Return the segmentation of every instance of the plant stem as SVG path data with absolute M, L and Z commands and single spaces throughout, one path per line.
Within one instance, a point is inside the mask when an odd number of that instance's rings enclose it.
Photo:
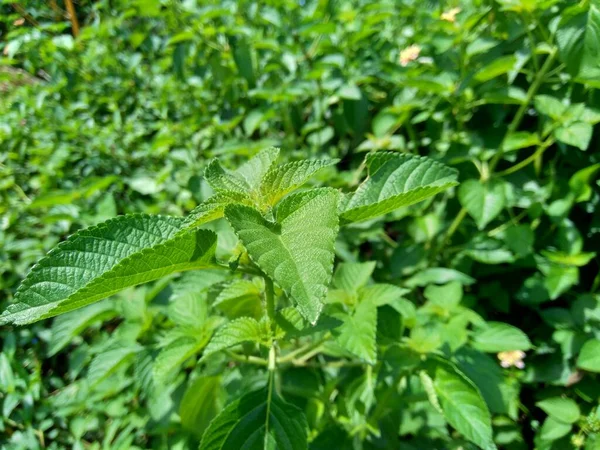
M 442 242 L 436 252 L 439 253 L 448 243 L 455 232 L 464 219 L 468 211 L 463 207 L 456 216 L 450 226 Z
M 274 288 L 272 280 L 268 276 L 264 275 L 265 288 L 266 310 L 273 332 L 275 325 L 275 309 Z
M 515 132 L 519 127 L 527 109 L 533 98 L 537 92 L 554 61 L 557 53 L 557 49 L 553 48 L 535 78 L 527 93 L 525 100 L 518 110 L 513 119 L 509 125 L 507 132 L 504 137 L 496 154 L 490 163 L 489 169 L 491 174 L 499 162 L 504 154 L 504 147 L 507 137 Z
M 77 37 L 79 34 L 79 25 L 76 14 L 74 6 L 72 2 L 72 0 L 65 0 L 66 7 L 68 12 L 72 27 L 72 32 L 74 37 Z
M 540 156 L 544 153 L 544 151 L 554 143 L 554 138 L 549 138 L 542 143 L 534 153 L 527 158 L 512 166 L 502 171 L 497 173 L 496 176 L 503 176 L 511 174 L 525 167 L 536 160 Z
M 234 360 L 239 362 L 257 365 L 264 366 L 268 366 L 269 362 L 268 360 L 254 356 L 240 355 L 228 350 L 226 352 L 229 357 Z
M 319 341 L 313 342 L 307 344 L 299 348 L 288 353 L 279 359 L 279 362 L 282 363 L 289 362 L 293 360 L 299 355 L 310 352 L 315 349 L 318 348 L 328 340 L 330 339 L 332 333 L 327 332 Z

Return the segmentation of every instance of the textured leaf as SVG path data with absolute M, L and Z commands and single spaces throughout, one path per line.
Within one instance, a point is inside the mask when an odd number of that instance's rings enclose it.
M 471 179 L 462 183 L 458 190 L 458 197 L 461 204 L 475 221 L 479 229 L 483 229 L 490 222 L 501 212 L 505 204 L 505 197 L 503 185 L 499 182 L 492 180 L 484 183 Z
M 258 188 L 261 181 L 273 166 L 279 155 L 280 151 L 278 148 L 272 147 L 259 152 L 248 161 L 238 168 L 235 172 L 239 177 L 244 179 L 249 189 L 254 190 Z
M 554 134 L 557 140 L 580 149 L 581 150 L 587 150 L 593 134 L 593 126 L 584 122 L 574 122 L 559 127 L 555 130 Z
M 577 367 L 581 369 L 586 370 L 591 372 L 600 373 L 600 340 L 596 339 L 592 339 L 585 342 L 580 352 L 579 356 L 577 360 Z
M 336 341 L 344 348 L 370 364 L 375 364 L 377 359 L 376 337 L 377 331 L 377 307 L 372 301 L 364 300 L 357 305 L 352 315 L 340 316 L 336 318 L 343 320 L 343 325 L 335 330 L 336 336 Z
M 179 413 L 183 427 L 190 431 L 200 438 L 214 417 L 216 417 L 223 406 L 225 393 L 222 384 L 222 378 L 218 376 L 201 376 L 192 381 L 186 390 L 181 401 L 179 409 Z
M 306 160 L 296 161 L 281 165 L 267 172 L 260 186 L 260 192 L 267 203 L 273 205 L 286 195 L 306 183 L 310 177 L 323 168 L 336 164 L 339 160 L 331 159 L 326 160 Z
M 283 401 L 274 392 L 270 397 L 267 390 L 262 390 L 246 395 L 230 404 L 211 422 L 202 439 L 199 450 L 231 450 L 235 449 L 256 450 L 307 450 L 307 421 L 302 411 L 296 407 Z
M 268 221 L 254 208 L 238 205 L 232 205 L 226 208 L 226 216 L 250 255 L 257 265 L 279 285 L 291 299 L 295 301 L 304 317 L 312 323 L 316 322 L 322 308 L 322 301 L 327 291 L 333 268 L 334 244 L 338 229 L 337 202 L 337 191 L 330 189 L 316 189 L 288 196 L 277 208 L 277 223 Z
M 249 190 L 249 187 L 244 180 L 237 177 L 234 173 L 227 170 L 222 167 L 218 159 L 213 159 L 207 166 L 204 173 L 204 178 L 215 191 L 228 194 L 226 193 L 234 192 L 244 194 Z
M 235 192 L 229 192 L 225 193 L 219 193 L 211 197 L 193 209 L 185 219 L 182 228 L 186 228 L 198 226 L 203 224 L 223 217 L 225 208 L 227 205 L 236 203 L 247 204 L 251 204 L 251 200 L 246 194 Z
M 484 449 L 495 449 L 492 436 L 491 417 L 483 399 L 474 385 L 460 372 L 445 365 L 438 365 L 435 370 L 434 383 L 446 420 L 467 439 Z
M 32 268 L 15 295 L 16 303 L 9 306 L 0 318 L 0 324 L 7 323 L 23 324 L 54 316 L 89 304 L 114 294 L 128 287 L 158 279 L 174 272 L 208 267 L 212 263 L 216 246 L 216 235 L 209 231 L 191 229 L 178 233 L 183 220 L 171 217 L 143 215 L 130 215 L 116 218 L 77 233 L 58 246 Z
M 524 351 L 531 349 L 531 342 L 525 333 L 519 329 L 506 323 L 498 322 L 488 322 L 488 327 L 476 331 L 473 336 L 473 347 L 480 351 L 487 352 L 498 353 L 496 352 L 519 350 Z
M 359 222 L 383 215 L 401 207 L 416 203 L 445 190 L 457 184 L 457 171 L 433 160 L 394 152 L 376 152 L 368 155 L 366 161 L 369 171 L 369 175 L 350 198 L 341 215 L 342 219 L 347 222 Z
M 216 332 L 206 347 L 203 357 L 206 358 L 212 354 L 227 348 L 246 342 L 250 342 L 263 343 L 269 335 L 267 324 L 248 317 L 243 317 L 227 323 Z
M 535 404 L 555 420 L 565 423 L 574 423 L 580 418 L 580 409 L 576 402 L 572 399 L 559 397 L 553 397 L 538 402 Z

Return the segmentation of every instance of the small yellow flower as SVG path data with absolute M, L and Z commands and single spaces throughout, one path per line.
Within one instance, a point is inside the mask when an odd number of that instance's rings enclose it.
M 416 60 L 419 56 L 421 49 L 421 47 L 417 45 L 412 45 L 400 51 L 400 62 L 401 66 L 405 67 L 412 61 Z
M 456 7 L 442 13 L 441 18 L 442 20 L 453 23 L 457 20 L 456 19 L 457 14 L 461 12 L 461 8 Z
M 508 368 L 513 366 L 522 369 L 526 366 L 523 360 L 525 357 L 525 352 L 518 350 L 512 351 L 506 351 L 500 352 L 497 356 L 500 361 L 500 365 L 504 368 Z

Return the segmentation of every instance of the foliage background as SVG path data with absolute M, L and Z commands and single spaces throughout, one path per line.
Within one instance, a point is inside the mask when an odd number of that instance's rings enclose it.
M 461 187 L 380 221 L 345 230 L 337 248 L 339 261 L 379 261 L 373 278 L 410 288 L 410 302 L 423 306 L 427 285 L 458 281 L 464 293 L 460 303 L 490 321 L 510 324 L 525 332 L 531 342 L 524 369 L 500 369 L 493 351 L 463 354 L 479 372 L 470 373 L 494 414 L 495 442 L 504 448 L 597 447 L 600 357 L 597 346 L 584 361 L 578 360 L 582 346 L 600 345 L 600 306 L 597 250 L 600 242 L 599 172 L 600 73 L 597 31 L 600 27 L 600 6 L 597 1 L 515 0 L 443 2 L 337 1 L 88 1 L 75 3 L 80 30 L 76 39 L 63 2 L 3 2 L 0 6 L 0 197 L 0 301 L 5 307 L 30 266 L 61 240 L 77 230 L 122 213 L 136 212 L 185 214 L 210 194 L 200 175 L 212 156 L 233 168 L 261 149 L 275 144 L 288 159 L 325 156 L 341 158 L 336 170 L 321 176 L 329 185 L 351 187 L 360 179 L 365 152 L 386 149 L 429 156 L 460 169 Z M 107 364 L 97 360 L 116 333 L 127 334 L 136 323 L 136 342 L 151 347 L 172 326 L 163 314 L 170 288 L 161 285 L 126 292 L 129 308 L 113 304 L 60 328 L 49 320 L 24 329 L 3 328 L 0 358 L 1 448 L 187 448 L 196 438 L 177 415 L 192 362 L 166 392 L 145 399 L 139 380 L 140 365 L 120 358 L 117 381 L 85 387 L 90 373 Z M 468 443 L 455 440 L 417 387 L 410 406 L 403 409 L 399 433 L 406 448 L 440 448 Z M 423 354 L 451 343 L 441 331 L 412 325 L 408 341 Z M 535 404 L 555 396 L 576 401 L 578 419 L 566 423 Z M 347 440 L 349 448 L 388 448 L 368 429 L 374 424 L 349 421 L 363 430 Z M 288 394 L 302 397 L 312 389 L 310 375 L 297 373 L 301 387 Z M 438 306 L 436 321 L 446 326 L 454 313 L 448 305 Z M 459 326 L 449 332 L 458 343 L 471 339 L 471 331 Z M 402 64 L 403 50 L 418 45 L 419 56 Z M 313 448 L 324 448 L 322 430 L 313 427 Z M 228 387 L 243 379 L 243 368 L 234 368 Z M 476 376 L 495 380 L 487 394 Z M 352 426 L 334 420 L 344 437 Z M 307 408 L 329 407 L 312 399 Z M 359 375 L 346 372 L 348 384 Z

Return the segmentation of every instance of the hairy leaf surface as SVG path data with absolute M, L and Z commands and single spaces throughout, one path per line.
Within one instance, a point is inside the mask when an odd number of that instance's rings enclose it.
M 367 155 L 366 162 L 369 172 L 367 179 L 363 182 L 349 199 L 341 215 L 342 219 L 347 222 L 358 222 L 363 221 L 386 214 L 396 209 L 416 203 L 458 184 L 456 180 L 458 171 L 433 160 L 394 152 L 377 152 Z
M 326 294 L 333 270 L 334 244 L 338 229 L 337 203 L 338 193 L 332 189 L 317 189 L 289 196 L 277 208 L 277 222 L 268 221 L 254 208 L 237 205 L 227 207 L 226 216 L 250 255 L 257 265 L 279 285 L 297 304 L 299 310 L 310 323 L 315 323 L 322 309 L 322 300 Z
M 128 287 L 158 279 L 172 273 L 211 266 L 216 246 L 216 235 L 211 231 L 191 229 L 178 233 L 183 220 L 178 218 L 146 215 L 132 215 L 119 217 L 77 233 L 58 246 L 33 267 L 15 295 L 16 303 L 9 306 L 0 318 L 0 324 L 7 323 L 23 324 L 54 316 L 86 305 L 114 294 Z

